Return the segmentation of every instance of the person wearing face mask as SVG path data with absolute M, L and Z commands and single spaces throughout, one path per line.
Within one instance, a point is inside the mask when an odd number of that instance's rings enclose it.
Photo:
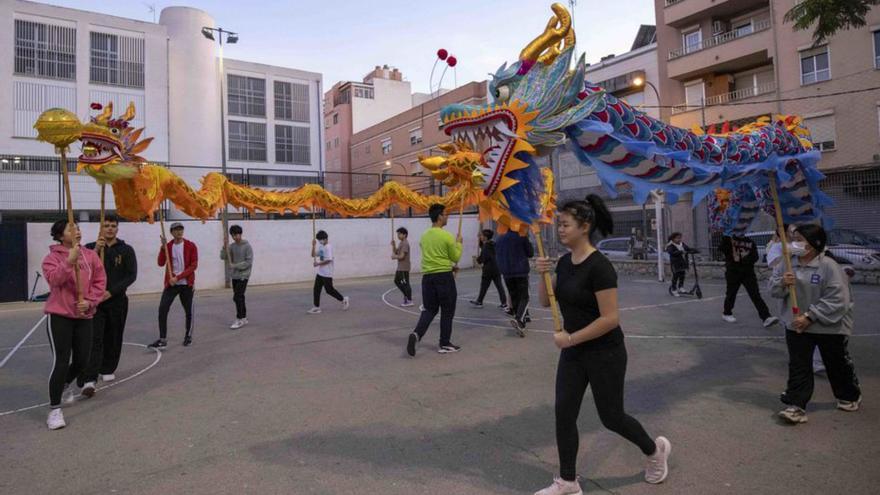
M 626 413 L 624 407 L 624 389 L 627 355 L 618 307 L 617 275 L 612 264 L 593 244 L 592 236 L 597 231 L 606 236 L 613 231 L 613 220 L 601 197 L 591 194 L 584 200 L 568 202 L 561 207 L 557 218 L 560 241 L 571 251 L 559 259 L 554 271 L 554 262 L 545 256 L 536 260 L 536 269 L 542 273 L 555 272 L 554 288 L 562 315 L 564 331 L 554 333 L 554 342 L 561 351 L 557 367 L 555 411 L 557 445 L 561 472 L 550 486 L 539 491 L 534 495 L 583 495 L 577 479 L 576 465 L 579 446 L 578 417 L 586 389 L 590 385 L 600 420 L 604 426 L 637 446 L 646 457 L 645 481 L 652 484 L 662 483 L 668 475 L 668 458 L 671 452 L 671 443 L 663 435 L 652 439 L 638 421 Z M 538 301 L 545 307 L 551 306 L 543 275 L 538 284 Z
M 827 234 L 820 226 L 804 225 L 796 228 L 792 243 L 792 271 L 787 271 L 783 263 L 777 265 L 770 280 L 771 296 L 781 299 L 780 311 L 786 331 L 786 339 L 789 355 L 789 372 L 786 390 L 780 398 L 787 407 L 777 414 L 791 424 L 807 422 L 806 407 L 812 396 L 814 384 L 812 359 L 815 347 L 819 350 L 827 369 L 828 378 L 837 401 L 837 409 L 850 412 L 858 411 L 861 400 L 860 387 L 848 349 L 848 341 L 853 325 L 853 306 L 849 280 L 839 265 L 825 253 Z M 792 312 L 791 288 L 796 290 L 798 313 Z
M 778 233 L 774 233 L 774 234 L 770 241 L 765 248 L 767 267 L 773 268 L 778 264 L 783 261 L 783 253 L 782 244 L 780 239 Z M 791 250 L 791 242 L 797 227 L 796 225 L 785 225 L 784 228 L 786 232 L 786 239 L 789 244 L 789 250 Z

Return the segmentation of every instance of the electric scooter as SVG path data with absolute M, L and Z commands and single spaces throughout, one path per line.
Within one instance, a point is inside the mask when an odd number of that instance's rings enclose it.
M 699 284 L 699 278 L 696 261 L 695 254 L 699 253 L 699 251 L 695 249 L 690 249 L 685 254 L 688 258 L 689 256 L 694 275 L 694 285 L 688 290 L 679 290 L 678 292 L 679 296 L 686 296 L 690 297 L 694 296 L 699 299 L 702 299 L 703 294 Z M 674 296 L 673 289 L 671 284 L 668 289 L 669 294 Z

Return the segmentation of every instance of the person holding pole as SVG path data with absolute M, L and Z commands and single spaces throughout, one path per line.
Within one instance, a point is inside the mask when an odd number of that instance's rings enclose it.
M 253 264 L 253 250 L 248 241 L 243 239 L 243 228 L 238 225 L 234 225 L 229 228 L 229 233 L 233 240 L 233 244 L 228 244 L 220 249 L 220 259 L 229 261 L 230 277 L 232 282 L 233 294 L 233 299 L 236 309 L 236 317 L 230 326 L 231 329 L 238 329 L 248 324 L 247 313 L 245 301 L 245 293 Z
M 192 335 L 194 322 L 193 313 L 193 305 L 195 272 L 198 266 L 198 250 L 196 244 L 184 238 L 184 226 L 179 222 L 173 222 L 170 229 L 173 239 L 167 243 L 163 232 L 161 239 L 162 243 L 157 260 L 158 266 L 165 267 L 165 285 L 161 298 L 159 309 L 159 338 L 147 347 L 158 349 L 167 348 L 167 318 L 171 305 L 178 296 L 185 311 L 186 319 L 186 328 L 183 346 L 188 346 L 192 344 Z
M 93 344 L 89 364 L 85 373 L 85 384 L 83 394 L 88 396 L 94 392 L 99 373 L 102 380 L 106 382 L 115 380 L 115 373 L 121 355 L 124 329 L 128 310 L 127 288 L 137 279 L 137 263 L 134 249 L 117 237 L 119 222 L 115 215 L 106 215 L 97 242 L 86 244 L 87 248 L 103 254 L 103 264 L 107 279 L 107 286 L 94 318 Z
M 51 246 L 49 253 L 42 262 L 43 274 L 50 288 L 50 293 L 45 305 L 45 313 L 49 315 L 47 330 L 53 357 L 53 365 L 49 380 L 50 411 L 47 418 L 47 425 L 50 430 L 62 429 L 66 424 L 61 408 L 62 403 L 73 403 L 85 383 L 83 373 L 88 363 L 92 344 L 93 318 L 106 290 L 106 277 L 100 258 L 93 250 L 80 248 L 81 233 L 77 225 L 65 219 L 54 222 L 51 228 L 51 236 L 58 244 Z
M 538 282 L 538 301 L 545 307 L 552 305 L 548 289 L 554 289 L 562 313 L 564 330 L 554 333 L 554 342 L 561 350 L 557 368 L 555 413 L 557 445 L 560 463 L 560 474 L 550 486 L 535 495 L 578 495 L 582 493 L 577 478 L 577 456 L 579 445 L 577 419 L 587 386 L 591 385 L 596 408 L 603 425 L 638 446 L 646 457 L 645 481 L 654 484 L 660 483 L 667 478 L 671 443 L 664 437 L 651 438 L 636 419 L 626 414 L 624 408 L 624 388 L 627 354 L 619 321 L 616 273 L 612 264 L 594 245 L 592 239 L 596 231 L 606 236 L 613 231 L 613 220 L 602 199 L 592 193 L 584 200 L 570 201 L 559 208 L 558 226 L 559 240 L 571 251 L 560 258 L 555 270 L 555 281 L 548 287 L 543 276 Z M 536 263 L 536 269 L 544 275 L 554 271 L 553 260 L 541 256 Z
M 787 389 L 779 398 L 787 407 L 777 414 L 788 423 L 797 424 L 807 422 L 806 407 L 813 394 L 813 357 L 815 348 L 819 349 L 833 393 L 837 400 L 837 408 L 852 413 L 860 408 L 861 390 L 848 349 L 848 340 L 853 328 L 853 301 L 848 278 L 838 263 L 826 255 L 827 235 L 823 228 L 816 225 L 804 225 L 796 228 L 791 244 L 786 250 L 791 256 L 790 263 L 776 265 L 770 281 L 771 295 L 781 300 L 781 314 L 786 333 L 786 342 L 789 354 Z M 796 291 L 805 311 L 797 307 L 792 296 Z
M 524 337 L 526 326 L 531 320 L 528 309 L 529 301 L 529 276 L 530 268 L 529 259 L 534 257 L 534 250 L 531 242 L 527 236 L 522 236 L 517 232 L 509 231 L 500 236 L 496 244 L 497 262 L 499 270 L 503 277 L 510 299 L 508 314 L 512 317 L 511 324 L 518 337 Z
M 412 290 L 409 278 L 411 267 L 410 247 L 408 241 L 408 231 L 405 227 L 401 227 L 396 230 L 399 245 L 392 239 L 391 244 L 392 250 L 391 259 L 397 260 L 397 268 L 395 274 L 394 283 L 402 293 L 404 298 L 401 307 L 409 307 L 413 306 L 412 297 Z
M 451 342 L 452 328 L 457 299 L 457 291 L 453 268 L 460 258 L 463 250 L 461 233 L 454 240 L 450 233 L 443 229 L 449 220 L 443 204 L 432 204 L 429 209 L 429 216 L 433 226 L 426 230 L 420 240 L 422 274 L 422 297 L 424 309 L 414 330 L 409 336 L 406 349 L 409 356 L 414 357 L 416 353 L 416 345 L 424 336 L 437 313 L 441 311 L 440 334 L 438 352 L 442 354 L 459 352 L 461 348 Z

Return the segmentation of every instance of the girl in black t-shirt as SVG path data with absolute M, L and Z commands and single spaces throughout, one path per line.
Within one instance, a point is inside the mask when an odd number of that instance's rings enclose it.
M 561 258 L 556 266 L 554 287 L 564 321 L 564 331 L 554 334 L 554 342 L 561 350 L 556 379 L 556 433 L 561 475 L 551 485 L 535 495 L 578 495 L 582 493 L 576 475 L 576 461 L 579 441 L 577 418 L 587 386 L 592 385 L 595 403 L 602 424 L 637 445 L 647 457 L 645 478 L 648 483 L 661 483 L 668 474 L 667 460 L 671 450 L 671 443 L 662 436 L 652 440 L 638 421 L 624 412 L 623 394 L 627 355 L 619 322 L 616 273 L 610 261 L 594 247 L 591 238 L 596 229 L 605 236 L 613 231 L 613 221 L 602 199 L 595 195 L 588 195 L 585 201 L 571 201 L 559 208 L 558 227 L 560 241 L 571 251 Z M 539 280 L 539 300 L 544 307 L 551 305 L 542 276 Z M 548 258 L 538 258 L 537 271 L 544 273 L 553 271 L 553 262 Z

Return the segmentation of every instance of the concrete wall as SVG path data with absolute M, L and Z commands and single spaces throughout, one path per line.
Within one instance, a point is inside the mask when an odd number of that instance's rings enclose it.
M 627 260 L 611 260 L 619 275 L 632 275 L 656 279 L 657 275 L 657 264 L 653 261 Z M 703 279 L 724 280 L 725 266 L 723 262 L 698 262 L 699 277 Z M 874 269 L 858 269 L 851 280 L 853 284 L 880 285 L 880 270 Z M 772 273 L 766 264 L 755 264 L 757 278 L 763 285 Z M 688 290 L 693 284 L 693 272 L 689 270 L 685 286 Z M 670 266 L 665 264 L 665 279 L 668 283 L 671 278 Z
M 310 255 L 312 231 L 312 223 L 307 220 L 256 221 L 235 222 L 243 227 L 245 237 L 254 248 L 255 260 L 250 285 L 297 282 L 313 279 L 315 272 Z M 379 275 L 393 275 L 397 263 L 390 259 L 391 219 L 318 219 L 317 228 L 328 232 L 335 256 L 335 278 L 343 279 Z M 119 236 L 135 249 L 139 264 L 138 279 L 129 290 L 130 294 L 158 292 L 163 288 L 163 269 L 157 266 L 156 260 L 160 247 L 160 226 L 143 223 L 122 223 Z M 196 287 L 200 289 L 222 288 L 224 284 L 223 263 L 219 258 L 222 241 L 220 221 L 185 221 L 185 237 L 198 245 L 200 262 L 196 275 Z M 30 289 L 52 242 L 49 233 L 50 223 L 29 223 L 27 257 Z M 417 240 L 430 225 L 428 218 L 397 218 L 394 223 L 395 228 L 405 227 L 409 230 L 414 272 L 419 272 L 421 255 Z M 462 230 L 465 241 L 460 266 L 464 268 L 473 266 L 472 257 L 477 254 L 476 232 L 478 228 L 478 218 L 466 214 Z M 83 243 L 90 242 L 97 237 L 98 223 L 81 223 Z M 457 227 L 457 218 L 453 217 L 446 229 L 454 234 Z M 42 278 L 37 286 L 37 294 L 49 290 Z

